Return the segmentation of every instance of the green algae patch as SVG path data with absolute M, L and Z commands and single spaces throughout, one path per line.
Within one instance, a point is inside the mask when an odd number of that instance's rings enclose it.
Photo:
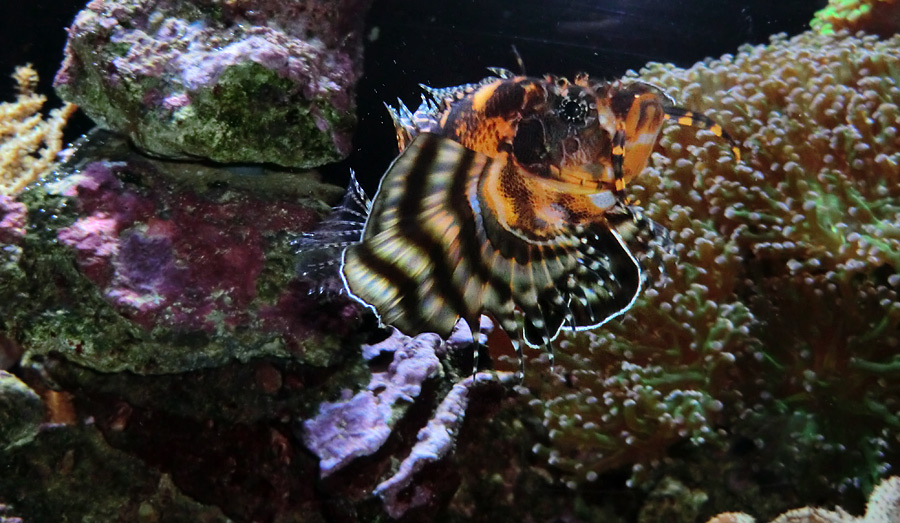
M 15 376 L 4 371 L 0 371 L 0 450 L 6 450 L 26 443 L 34 439 L 38 432 L 39 425 L 43 417 L 43 405 L 38 395 Z

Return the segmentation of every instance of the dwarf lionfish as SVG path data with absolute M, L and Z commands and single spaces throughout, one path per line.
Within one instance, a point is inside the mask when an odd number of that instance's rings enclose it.
M 730 136 L 709 117 L 680 108 L 658 88 L 644 82 L 602 82 L 580 74 L 571 82 L 564 78 L 516 76 L 505 70 L 491 69 L 496 74 L 478 83 L 443 89 L 424 88 L 423 103 L 412 113 L 401 101 L 396 109 L 389 106 L 401 151 L 384 176 L 371 204 L 354 181 L 342 207 L 323 226 L 353 237 L 342 244 L 341 275 L 347 293 L 377 313 L 380 320 L 409 335 L 433 331 L 446 338 L 460 318 L 476 331 L 481 313 L 491 316 L 508 334 L 522 362 L 520 340 L 533 347 L 548 347 L 565 326 L 575 330 L 593 329 L 630 309 L 646 280 L 645 264 L 672 247 L 666 230 L 646 217 L 624 197 L 624 187 L 644 169 L 664 121 L 671 118 L 682 125 L 706 129 L 729 141 L 736 156 L 739 152 Z M 354 223 L 363 227 L 361 240 L 354 229 Z M 519 311 L 525 322 L 516 322 Z

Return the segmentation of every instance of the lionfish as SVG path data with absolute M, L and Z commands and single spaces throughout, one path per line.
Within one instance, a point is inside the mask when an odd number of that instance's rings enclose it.
M 625 187 L 644 169 L 664 121 L 710 130 L 738 150 L 730 136 L 709 117 L 680 108 L 659 89 L 647 83 L 594 81 L 583 73 L 574 78 L 517 76 L 503 69 L 492 69 L 494 75 L 477 83 L 442 89 L 425 87 L 420 107 L 413 113 L 400 100 L 396 108 L 387 106 L 395 125 L 400 152 L 383 177 L 372 203 L 355 184 L 329 226 L 353 237 L 352 223 L 363 225 L 360 241 L 344 241 L 340 272 L 347 293 L 376 313 L 382 323 L 392 325 L 410 336 L 429 331 L 446 337 L 461 318 L 477 333 L 481 314 L 490 315 L 509 336 L 523 366 L 521 344 L 548 348 L 564 327 L 579 330 L 594 329 L 631 308 L 647 279 L 647 265 L 672 247 L 666 230 L 648 218 L 624 196 Z

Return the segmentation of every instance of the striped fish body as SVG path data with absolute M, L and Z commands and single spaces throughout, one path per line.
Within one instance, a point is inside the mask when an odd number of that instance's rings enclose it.
M 422 132 L 411 142 L 387 172 L 377 193 L 361 242 L 345 249 L 341 272 L 349 292 L 378 313 L 382 321 L 406 333 L 435 332 L 446 336 L 461 317 L 474 326 L 482 312 L 493 316 L 515 341 L 521 338 L 531 346 L 544 346 L 555 338 L 565 323 L 576 329 L 593 328 L 630 308 L 642 285 L 641 265 L 627 246 L 627 241 L 652 228 L 652 222 L 603 193 L 570 194 L 539 178 L 523 177 L 508 157 L 491 158 L 438 135 Z M 525 313 L 524 332 L 517 334 L 516 309 Z
M 644 168 L 664 120 L 676 115 L 678 123 L 722 131 L 709 119 L 675 107 L 659 90 L 642 83 L 623 84 L 592 81 L 582 74 L 573 82 L 549 76 L 542 79 L 515 76 L 497 69 L 498 76 L 457 88 L 429 89 L 416 113 L 401 105 L 389 109 L 395 123 L 401 153 L 384 175 L 359 242 L 344 249 L 340 271 L 348 293 L 375 311 L 381 320 L 410 335 L 433 331 L 446 337 L 460 318 L 477 327 L 481 313 L 491 315 L 510 336 L 518 350 L 520 340 L 534 347 L 548 346 L 565 325 L 575 330 L 592 329 L 628 310 L 638 296 L 646 278 L 644 263 L 671 247 L 666 230 L 642 216 L 639 209 L 627 205 L 622 189 Z M 518 327 L 516 312 L 523 313 L 524 327 Z

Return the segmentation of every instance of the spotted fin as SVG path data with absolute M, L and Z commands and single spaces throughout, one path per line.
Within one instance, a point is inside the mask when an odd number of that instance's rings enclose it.
M 667 229 L 644 215 L 640 208 L 622 205 L 610 213 L 610 220 L 628 248 L 639 262 L 642 268 L 642 272 L 645 282 L 652 274 L 662 281 L 667 279 L 664 262 L 665 255 L 675 255 L 675 246 Z

